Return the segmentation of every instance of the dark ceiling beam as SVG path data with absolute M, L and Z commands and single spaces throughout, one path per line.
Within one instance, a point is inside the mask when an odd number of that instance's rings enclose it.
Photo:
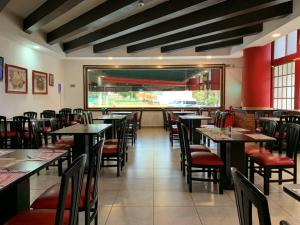
M 127 47 L 127 52 L 129 53 L 138 51 L 174 42 L 176 42 L 195 37 L 199 38 L 205 35 L 212 33 L 220 33 L 227 29 L 230 29 L 239 27 L 243 27 L 251 25 L 258 24 L 262 23 L 272 18 L 272 19 L 286 15 L 292 13 L 293 8 L 291 2 L 287 2 L 274 6 L 259 10 L 255 12 L 249 13 L 231 18 L 222 21 L 209 24 L 185 31 L 155 39 L 137 44 L 133 45 Z
M 236 38 L 238 39 L 234 39 L 226 41 L 219 42 L 211 44 L 204 45 L 196 47 L 195 50 L 197 52 L 205 51 L 214 49 L 227 47 L 237 45 L 243 44 L 243 38 Z
M 0 12 L 4 9 L 7 4 L 8 4 L 9 0 L 1 0 L 0 3 Z
M 117 13 L 121 10 L 128 8 L 137 8 L 137 0 L 109 0 L 99 5 L 85 13 L 81 15 L 67 23 L 48 33 L 47 34 L 47 43 L 52 44 L 57 43 L 63 39 L 79 33 L 81 31 L 87 28 L 97 24 L 102 19 L 106 16 L 113 13 Z
M 107 41 L 94 45 L 93 48 L 95 53 L 103 51 L 124 45 L 136 42 L 147 39 L 150 39 L 160 35 L 166 35 L 170 32 L 177 32 L 188 29 L 193 27 L 211 23 L 215 21 L 222 21 L 233 16 L 237 14 L 243 14 L 269 6 L 282 1 L 282 0 L 277 1 L 267 0 L 250 0 L 246 1 L 228 0 L 230 1 L 223 2 L 204 9 L 199 10 L 192 13 L 151 26 Z
M 204 37 L 178 43 L 170 45 L 164 46 L 161 48 L 161 52 L 164 53 L 180 49 L 198 45 L 202 44 L 216 41 L 221 40 L 229 39 L 247 36 L 247 35 L 251 35 L 256 34 L 263 31 L 263 25 L 261 24 L 257 24 L 259 25 L 255 25 L 242 28 L 229 31 L 213 35 L 209 35 Z
M 191 0 L 187 1 L 177 0 L 171 0 L 162 3 L 146 10 L 131 16 L 90 33 L 65 43 L 64 43 L 63 47 L 66 52 L 87 46 L 89 44 L 95 44 L 99 40 L 108 37 L 112 36 L 113 39 L 118 33 L 123 32 L 129 33 L 146 27 L 151 25 L 165 21 L 166 17 L 170 19 L 189 13 L 216 3 L 224 1 L 225 0 Z M 48 39 L 50 42 L 50 32 Z
M 27 17 L 23 20 L 23 29 L 25 32 L 30 33 L 36 31 L 42 26 L 48 23 L 69 10 L 84 0 L 48 0 L 38 8 L 34 11 Z

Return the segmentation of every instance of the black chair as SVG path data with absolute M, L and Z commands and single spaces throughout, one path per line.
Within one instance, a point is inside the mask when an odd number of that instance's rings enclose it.
M 13 116 L 13 121 L 11 125 L 12 127 L 11 129 L 17 133 L 17 137 L 16 144 L 17 148 L 31 148 L 33 143 L 32 144 L 33 139 L 32 132 L 32 125 L 29 117 L 21 116 L 15 116 L 14 118 Z
M 178 130 L 177 123 L 176 125 L 177 121 L 172 115 L 172 112 L 167 112 L 168 125 L 169 129 L 169 137 L 171 145 L 172 146 L 174 145 L 174 141 L 177 140 L 179 140 Z
M 144 109 L 143 107 L 140 111 L 139 116 L 137 123 L 139 129 L 141 129 L 142 119 Z
M 39 224 L 48 225 L 61 225 L 65 224 L 72 225 L 78 225 L 78 212 L 79 204 L 82 188 L 84 174 L 84 170 L 87 157 L 85 153 L 77 158 L 67 170 L 63 173 L 60 186 L 59 191 L 58 203 L 56 209 L 42 210 L 32 210 L 26 211 L 19 213 L 7 222 L 6 225 L 41 225 Z M 69 210 L 66 210 L 66 206 L 69 201 L 70 203 Z M 67 194 L 71 191 L 70 195 Z
M 84 109 L 80 108 L 75 108 L 74 110 L 73 108 L 73 113 L 76 114 L 82 114 L 84 111 Z
M 31 119 L 36 119 L 37 117 L 37 112 L 29 111 L 28 112 L 24 112 L 23 115 L 30 118 Z
M 264 178 L 264 192 L 267 196 L 269 193 L 269 186 L 270 182 L 277 182 L 280 184 L 283 182 L 292 182 L 297 183 L 297 152 L 299 145 L 300 125 L 292 123 L 285 124 L 286 130 L 286 134 L 287 144 L 286 155 L 279 155 L 260 153 L 254 154 L 250 156 L 250 181 L 254 183 L 254 174 L 256 173 Z M 292 178 L 288 178 L 284 179 L 282 177 L 282 172 L 286 172 L 288 174 L 292 176 Z M 278 179 L 270 179 L 272 173 L 276 172 L 279 174 Z M 258 169 L 253 165 L 258 165 Z M 292 171 L 288 170 L 291 169 Z
M 192 180 L 198 181 L 202 181 L 219 182 L 219 194 L 223 194 L 224 172 L 224 164 L 222 160 L 215 154 L 211 152 L 201 151 L 191 152 L 190 146 L 188 138 L 188 134 L 187 130 L 183 124 L 180 126 L 184 141 L 184 146 L 186 151 L 187 163 L 187 181 L 189 185 L 189 191 L 192 192 Z M 207 173 L 208 177 L 207 178 L 195 177 L 192 176 L 193 173 L 200 173 L 198 172 Z M 213 171 L 213 179 L 209 176 L 211 171 Z
M 232 177 L 233 179 L 236 203 L 240 225 L 252 225 L 252 205 L 256 206 L 259 223 L 259 225 L 271 225 L 270 213 L 269 210 L 268 201 L 265 195 L 259 190 L 242 174 L 234 168 L 231 168 Z M 281 221 L 280 224 L 283 225 L 288 225 L 287 221 Z
M 44 110 L 40 115 L 41 118 L 55 118 L 56 116 L 56 112 L 53 110 Z
M 6 148 L 11 147 L 12 149 L 15 145 L 16 140 L 17 136 L 17 135 L 16 131 L 10 130 L 8 130 L 6 117 L 4 116 L 0 116 L 0 148 Z
M 138 114 L 139 113 L 135 112 L 133 114 L 132 112 L 132 117 L 128 119 L 128 139 L 131 140 L 131 145 L 133 146 L 135 144 L 137 137 L 138 120 Z
M 165 109 L 162 109 L 163 119 L 163 126 L 166 131 L 168 130 L 168 124 L 167 113 Z
M 255 131 L 261 133 L 265 132 L 264 131 L 266 122 L 259 119 L 262 117 L 269 117 L 269 114 L 263 111 L 257 111 L 254 113 L 255 127 Z
M 86 182 L 84 182 L 80 198 L 81 200 L 79 204 L 79 212 L 85 212 L 85 224 L 88 225 L 94 220 L 95 224 L 96 225 L 98 220 L 98 182 L 99 172 L 104 141 L 102 138 L 101 140 L 94 145 L 89 151 L 89 164 Z M 55 184 L 49 188 L 35 200 L 31 206 L 31 208 L 36 209 L 55 209 L 58 203 L 59 191 L 58 193 L 59 188 L 59 184 Z M 70 208 L 70 205 L 67 205 L 66 208 Z M 70 202 L 67 203 L 70 204 Z
M 59 110 L 59 114 L 71 114 L 72 113 L 72 109 L 70 108 L 61 108 L 63 109 Z

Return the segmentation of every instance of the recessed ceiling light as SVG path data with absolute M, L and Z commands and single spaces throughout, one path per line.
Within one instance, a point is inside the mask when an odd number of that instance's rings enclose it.
M 37 45 L 34 45 L 33 48 L 36 49 L 40 49 L 41 47 Z
M 212 59 L 212 56 L 206 56 L 207 59 Z
M 161 60 L 164 58 L 161 56 L 159 56 L 158 59 Z
M 141 1 L 137 1 L 139 2 L 137 3 L 138 7 L 143 7 L 145 4 L 143 0 L 139 0 Z
M 158 65 L 157 68 L 161 68 L 163 67 Z
M 113 57 L 108 57 L 109 60 L 113 60 Z
M 271 35 L 273 36 L 271 37 L 275 38 L 280 37 L 281 34 L 279 33 L 275 33 Z

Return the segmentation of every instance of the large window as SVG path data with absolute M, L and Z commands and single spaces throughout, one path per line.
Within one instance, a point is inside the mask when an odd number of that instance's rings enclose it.
M 279 109 L 294 109 L 295 91 L 295 62 L 291 62 L 285 64 L 279 65 L 274 67 L 273 76 L 273 107 Z
M 106 108 L 153 108 L 176 107 L 218 107 L 223 106 L 224 102 L 223 86 L 224 84 L 224 65 L 211 67 L 170 67 L 166 66 L 138 67 L 130 67 L 114 68 L 106 66 L 84 66 L 85 103 L 85 107 L 89 109 Z
M 282 58 L 282 57 L 293 54 L 297 52 L 297 31 L 293 31 L 287 35 L 279 38 L 280 39 L 275 40 L 274 45 L 274 59 Z

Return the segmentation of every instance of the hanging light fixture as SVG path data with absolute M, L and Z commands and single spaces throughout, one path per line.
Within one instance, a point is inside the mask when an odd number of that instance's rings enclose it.
M 138 6 L 139 7 L 143 7 L 145 4 L 143 0 L 139 0 L 137 4 Z

